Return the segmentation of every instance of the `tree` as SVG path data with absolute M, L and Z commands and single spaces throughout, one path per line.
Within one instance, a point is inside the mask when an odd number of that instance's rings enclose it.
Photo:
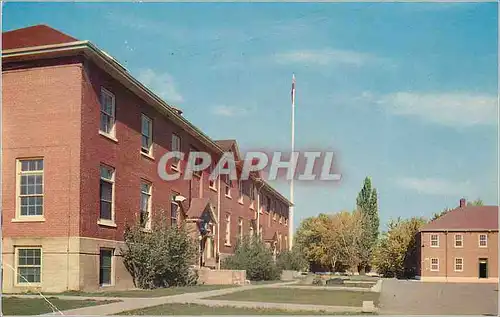
M 438 219 L 440 217 L 441 217 L 446 214 L 453 209 L 447 208 L 446 207 L 443 211 L 436 213 L 435 212 L 431 218 L 431 221 Z M 484 205 L 483 201 L 479 198 L 475 200 L 467 203 L 467 206 L 484 206 Z
M 484 205 L 483 201 L 479 198 L 471 202 L 469 202 L 466 204 L 469 206 L 484 206 Z
M 358 211 L 351 212 L 345 211 L 330 215 L 321 214 L 317 217 L 312 217 L 307 219 L 302 222 L 298 229 L 296 237 L 296 244 L 304 255 L 308 261 L 316 263 L 334 270 L 341 267 L 347 267 L 352 269 L 362 262 L 363 254 L 362 243 L 364 236 L 363 227 L 364 223 L 363 219 L 364 215 Z
M 161 287 L 182 286 L 196 284 L 197 280 L 197 274 L 191 269 L 191 265 L 196 261 L 196 246 L 191 236 L 186 231 L 184 227 L 169 227 L 166 222 L 164 217 L 152 221 L 152 231 L 145 231 L 139 224 L 126 228 L 124 237 L 125 245 L 121 252 L 125 266 L 132 276 L 136 287 L 148 289 Z
M 249 280 L 259 281 L 262 280 L 277 280 L 280 276 L 280 272 L 274 261 L 272 252 L 261 240 L 254 237 L 253 238 L 246 236 L 239 240 L 236 246 L 234 255 L 232 255 L 224 259 L 220 266 L 224 269 L 242 270 L 246 270 L 246 275 Z
M 418 251 L 417 236 L 420 229 L 427 221 L 423 218 L 412 217 L 414 218 L 403 220 L 405 219 L 398 218 L 389 222 L 387 232 L 383 233 L 374 251 L 373 263 L 379 274 L 382 274 L 387 277 L 401 277 L 407 274 L 415 274 L 414 270 L 416 269 L 418 259 L 416 256 Z
M 362 246 L 362 256 L 361 262 L 362 270 L 364 270 L 369 263 L 371 258 L 373 249 L 375 246 L 378 238 L 379 230 L 379 224 L 380 222 L 378 212 L 378 198 L 376 189 L 372 187 L 371 178 L 366 177 L 362 188 L 356 200 L 357 209 L 364 214 L 363 219 L 364 223 L 363 227 L 364 235 Z
M 301 250 L 299 246 L 296 243 L 291 250 L 287 250 L 280 252 L 276 260 L 276 264 L 279 270 L 286 270 L 303 271 L 307 270 L 309 264 Z

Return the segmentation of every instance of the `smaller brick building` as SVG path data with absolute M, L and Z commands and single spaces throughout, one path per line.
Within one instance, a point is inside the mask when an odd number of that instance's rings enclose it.
M 420 277 L 422 281 L 463 282 L 487 282 L 498 283 L 498 214 L 499 210 L 498 206 L 468 206 L 465 199 L 461 199 L 458 207 L 424 226 L 420 232 Z

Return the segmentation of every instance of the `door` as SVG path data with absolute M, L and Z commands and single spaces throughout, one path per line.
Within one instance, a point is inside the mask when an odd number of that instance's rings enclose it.
M 488 272 L 487 259 L 479 259 L 479 278 L 487 278 L 488 276 Z

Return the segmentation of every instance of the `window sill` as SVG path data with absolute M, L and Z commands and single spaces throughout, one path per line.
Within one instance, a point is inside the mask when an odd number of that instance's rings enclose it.
M 31 287 L 40 288 L 42 287 L 42 283 L 40 282 L 33 283 L 29 282 L 21 283 L 15 282 L 14 285 L 16 287 L 21 287 L 19 288 L 26 287 Z
M 209 189 L 215 192 L 217 192 L 217 188 L 215 187 L 209 186 Z
M 104 137 L 116 143 L 118 143 L 118 141 L 116 137 L 114 136 L 99 130 L 99 134 Z
M 150 228 L 141 228 L 141 231 L 147 233 L 151 233 L 152 231 L 152 229 Z
M 42 216 L 23 216 L 25 217 L 20 217 L 12 219 L 11 222 L 17 223 L 30 222 L 45 222 L 45 218 Z
M 97 221 L 97 224 L 101 226 L 116 228 L 117 226 L 115 222 L 113 221 L 107 220 L 103 220 L 101 219 Z
M 225 193 L 225 197 L 229 199 L 233 199 L 232 198 L 230 195 L 226 194 Z
M 482 249 L 488 248 L 488 246 L 477 246 Z
M 241 200 L 238 200 L 238 203 L 242 205 L 244 205 L 244 203 L 243 199 L 239 199 Z
M 225 243 L 224 242 L 224 246 L 229 247 L 231 247 L 231 244 Z
M 153 161 L 156 159 L 151 155 L 149 154 L 144 152 L 141 150 L 140 149 L 140 154 L 146 158 L 151 160 Z

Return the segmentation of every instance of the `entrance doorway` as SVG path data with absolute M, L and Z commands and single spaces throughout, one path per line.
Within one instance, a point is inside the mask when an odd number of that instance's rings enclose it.
M 484 258 L 480 258 L 479 261 L 479 278 L 488 278 L 488 259 Z

